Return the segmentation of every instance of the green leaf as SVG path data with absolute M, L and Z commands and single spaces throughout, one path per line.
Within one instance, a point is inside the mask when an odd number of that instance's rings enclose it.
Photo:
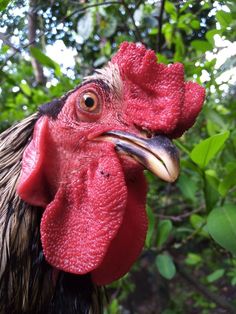
M 221 32 L 218 30 L 215 29 L 207 31 L 206 35 L 206 39 L 213 45 L 214 45 L 214 37 L 216 34 L 220 34 Z
M 160 274 L 165 278 L 169 280 L 173 278 L 174 277 L 176 272 L 176 268 L 173 261 L 172 257 L 166 254 L 161 254 L 157 256 L 156 261 L 156 265 Z
M 176 32 L 175 35 L 175 46 L 176 50 L 174 56 L 174 61 L 182 61 L 185 51 L 185 47 L 184 45 L 182 36 L 180 32 Z
M 167 60 L 169 59 L 165 56 L 159 53 L 155 54 L 157 55 L 158 61 L 160 63 L 169 64 L 170 60 Z
M 218 187 L 219 181 L 215 174 L 213 170 L 209 169 L 211 170 L 205 171 L 204 175 L 205 177 L 205 196 L 206 206 L 208 211 L 212 209 L 216 204 L 219 198 Z
M 167 240 L 173 227 L 171 220 L 161 220 L 158 225 L 157 232 L 157 247 L 161 247 Z
M 212 44 L 207 41 L 203 40 L 194 40 L 191 42 L 191 46 L 196 50 L 201 52 L 205 52 L 209 50 L 212 50 Z
M 198 30 L 200 28 L 200 24 L 199 20 L 192 20 L 190 23 L 191 27 L 196 30 Z
M 224 274 L 225 273 L 225 269 L 218 269 L 212 273 L 211 274 L 207 276 L 207 281 L 210 283 L 214 282 L 221 278 Z
M 190 158 L 203 169 L 208 165 L 208 164 L 216 155 L 222 149 L 225 142 L 229 136 L 229 131 L 227 131 L 210 137 L 202 141 L 194 147 L 190 154 Z
M 203 217 L 197 214 L 192 214 L 190 217 L 190 222 L 193 227 L 195 230 L 199 230 L 198 233 L 204 237 L 210 238 L 209 237 L 208 230 L 206 228 L 206 217 Z
M 153 233 L 155 229 L 155 217 L 150 206 L 147 206 L 148 225 L 148 229 L 146 238 L 146 242 L 145 243 L 147 247 L 150 247 L 152 243 L 152 239 Z
M 8 5 L 11 1 L 12 0 L 0 0 L 0 11 L 1 11 L 5 10 Z
M 188 253 L 187 258 L 186 256 L 185 263 L 188 265 L 196 265 L 202 262 L 202 259 L 200 255 L 193 253 Z
M 222 10 L 216 13 L 216 18 L 220 24 L 222 28 L 225 28 L 229 26 L 232 21 L 232 14 L 230 12 L 226 12 Z
M 226 196 L 227 192 L 234 186 L 236 186 L 236 168 L 232 170 L 223 178 L 223 179 L 220 183 L 218 189 L 219 192 L 223 197 Z
M 185 197 L 186 198 L 192 201 L 195 201 L 195 194 L 197 190 L 197 185 L 195 181 L 190 177 L 182 173 L 179 178 L 177 184 L 177 185 L 180 189 L 182 193 Z
M 210 234 L 215 241 L 227 250 L 229 250 L 232 254 L 236 255 L 236 227 L 235 229 L 236 223 L 236 205 L 232 204 L 228 204 L 221 207 L 213 209 L 208 217 L 207 222 L 207 227 Z
M 166 13 L 170 14 L 171 17 L 175 22 L 177 18 L 177 13 L 175 5 L 171 2 L 170 1 L 166 1 L 165 3 L 165 7 L 164 8 Z
M 30 96 L 31 96 L 31 90 L 28 84 L 26 83 L 28 82 L 22 82 L 20 85 L 21 90 L 23 91 L 25 95 Z
M 54 69 L 55 75 L 60 76 L 61 76 L 61 72 L 60 67 L 57 63 L 47 56 L 37 48 L 35 47 L 30 47 L 30 49 L 32 56 L 38 60 L 41 64 L 47 67 Z
M 166 42 L 169 48 L 170 48 L 171 45 L 173 40 L 173 25 L 168 23 L 167 23 L 163 26 L 162 30 L 165 37 Z

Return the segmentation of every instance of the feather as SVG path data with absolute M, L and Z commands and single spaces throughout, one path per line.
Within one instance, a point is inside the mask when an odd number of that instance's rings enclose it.
M 69 274 L 62 273 L 58 273 L 45 261 L 40 240 L 40 223 L 43 209 L 34 207 L 21 200 L 16 193 L 16 185 L 20 174 L 22 157 L 24 150 L 31 138 L 35 123 L 41 114 L 37 113 L 25 119 L 4 132 L 0 136 L 0 253 L 0 313 L 17 313 L 31 313 L 42 314 L 65 313 L 69 314 L 76 313 L 87 314 L 91 309 L 94 314 L 102 313 L 101 305 L 102 301 L 101 291 L 94 286 L 89 275 L 83 276 L 73 276 Z

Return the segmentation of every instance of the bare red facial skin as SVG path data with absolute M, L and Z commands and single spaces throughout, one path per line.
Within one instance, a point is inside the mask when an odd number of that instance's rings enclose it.
M 100 285 L 108 284 L 124 275 L 130 268 L 141 252 L 144 244 L 147 228 L 147 219 L 145 211 L 146 193 L 146 186 L 142 167 L 121 157 L 115 150 L 114 144 L 104 141 L 95 141 L 97 136 L 107 131 L 120 130 L 139 136 L 139 127 L 166 134 L 170 137 L 177 137 L 193 124 L 202 104 L 204 92 L 200 86 L 191 82 L 185 83 L 183 77 L 183 68 L 181 64 L 174 64 L 169 67 L 156 63 L 155 53 L 139 45 L 124 43 L 117 54 L 113 57 L 112 62 L 118 64 L 123 83 L 123 95 L 118 99 L 111 91 L 107 92 L 95 82 L 83 85 L 69 96 L 56 119 L 45 115 L 38 120 L 35 126 L 33 138 L 24 152 L 21 175 L 17 190 L 20 197 L 30 204 L 44 208 L 40 229 L 43 249 L 46 260 L 57 269 L 76 274 L 85 274 L 90 272 L 94 282 Z M 87 110 L 80 97 L 89 92 L 97 101 L 94 111 L 91 107 Z

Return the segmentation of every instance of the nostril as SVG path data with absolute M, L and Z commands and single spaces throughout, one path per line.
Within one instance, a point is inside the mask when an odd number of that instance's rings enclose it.
M 146 128 L 144 127 L 139 126 L 135 124 L 135 127 L 138 129 L 142 136 L 150 139 L 151 138 L 154 136 L 154 133 Z

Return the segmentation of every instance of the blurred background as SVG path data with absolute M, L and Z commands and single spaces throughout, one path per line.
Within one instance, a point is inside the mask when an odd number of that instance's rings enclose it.
M 179 149 L 181 158 L 181 175 L 175 184 L 165 184 L 146 172 L 149 188 L 147 210 L 149 221 L 149 228 L 144 251 L 130 273 L 106 289 L 107 298 L 105 314 L 159 313 L 166 314 L 201 313 L 236 313 L 236 161 L 236 2 L 232 0 L 205 0 L 199 1 L 189 0 L 175 1 L 161 0 L 133 1 L 121 0 L 117 1 L 37 0 L 0 0 L 0 131 L 36 111 L 38 106 L 60 96 L 80 83 L 82 78 L 105 64 L 123 41 L 141 42 L 155 51 L 159 62 L 164 63 L 182 62 L 185 67 L 186 79 L 196 81 L 205 87 L 207 96 L 204 107 L 194 127 L 175 142 Z

